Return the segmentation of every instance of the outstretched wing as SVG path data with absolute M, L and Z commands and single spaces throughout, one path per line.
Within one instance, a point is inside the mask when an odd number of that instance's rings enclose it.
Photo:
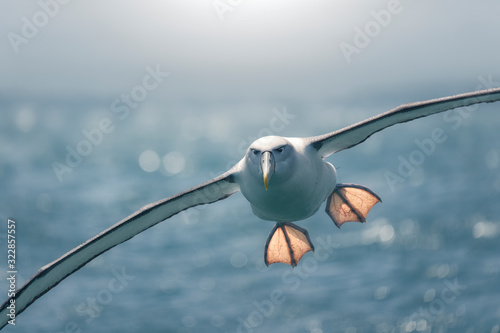
M 387 112 L 334 132 L 323 135 L 307 138 L 307 143 L 317 149 L 322 158 L 344 149 L 350 148 L 364 141 L 373 134 L 386 128 L 399 123 L 407 122 L 412 120 L 459 107 L 463 107 L 479 103 L 486 103 L 500 101 L 500 88 L 495 88 L 441 98 L 420 102 L 405 104 L 398 107 Z
M 126 241 L 145 230 L 166 219 L 186 209 L 199 205 L 211 203 L 227 198 L 239 190 L 239 185 L 234 181 L 235 167 L 224 174 L 203 184 L 176 195 L 145 206 L 128 217 L 121 221 L 65 254 L 53 262 L 41 268 L 26 284 L 16 291 L 15 298 L 16 316 L 36 300 L 68 276 L 73 273 L 96 257 L 115 246 Z M 9 319 L 8 314 L 11 297 L 0 308 L 0 328 L 6 325 Z

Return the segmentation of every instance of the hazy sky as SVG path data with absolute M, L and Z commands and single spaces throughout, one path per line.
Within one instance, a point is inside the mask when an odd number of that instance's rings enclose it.
M 30 101 L 40 97 L 52 100 L 74 98 L 109 98 L 129 91 L 147 75 L 145 67 L 158 68 L 171 74 L 152 95 L 156 98 L 179 102 L 252 101 L 291 99 L 308 102 L 349 101 L 364 99 L 363 103 L 369 103 L 377 97 L 393 99 L 393 104 L 476 89 L 479 76 L 492 75 L 493 81 L 500 83 L 499 2 L 403 0 L 365 1 L 230 0 L 126 1 L 58 0 L 18 1 L 0 0 L 0 97 Z M 395 98 L 409 95 L 408 100 Z

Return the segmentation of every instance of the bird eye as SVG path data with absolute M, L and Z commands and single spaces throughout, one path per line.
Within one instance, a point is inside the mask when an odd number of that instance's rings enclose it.
M 276 151 L 280 153 L 283 152 L 284 148 L 283 146 L 281 147 L 276 148 Z
M 251 149 L 251 150 L 254 155 L 258 155 L 259 154 L 259 150 L 255 149 Z

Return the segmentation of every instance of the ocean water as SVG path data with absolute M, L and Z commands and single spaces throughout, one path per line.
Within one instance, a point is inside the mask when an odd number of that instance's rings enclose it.
M 481 105 L 476 111 L 438 115 L 394 127 L 377 134 L 363 144 L 327 158 L 337 167 L 339 181 L 366 185 L 384 200 L 373 208 L 366 224 L 348 223 L 338 230 L 323 211 L 298 224 L 308 230 L 317 252 L 306 254 L 297 268 L 277 264 L 265 267 L 262 248 L 273 224 L 256 218 L 241 193 L 209 206 L 200 206 L 163 222 L 105 253 L 59 284 L 17 317 L 15 326 L 7 325 L 4 332 L 347 332 L 500 332 L 500 164 L 499 105 Z M 0 236 L 1 244 L 0 296 L 7 298 L 6 237 L 8 217 L 16 221 L 16 258 L 18 287 L 43 266 L 146 204 L 174 194 L 212 178 L 237 162 L 250 142 L 261 135 L 310 136 L 332 131 L 397 106 L 386 101 L 363 110 L 347 106 L 317 105 L 313 107 L 291 102 L 250 105 L 148 105 L 122 119 L 108 110 L 105 103 L 75 101 L 25 104 L 5 101 L 0 118 Z M 58 175 L 53 169 L 54 162 L 67 165 L 68 152 L 79 148 L 87 153 Z M 93 138 L 97 144 L 87 145 L 85 134 L 101 126 L 109 132 Z

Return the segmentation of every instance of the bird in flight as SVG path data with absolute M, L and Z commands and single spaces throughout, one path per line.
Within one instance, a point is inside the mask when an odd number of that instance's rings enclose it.
M 500 102 L 500 87 L 403 105 L 389 111 L 342 129 L 324 135 L 302 138 L 271 136 L 261 138 L 252 143 L 241 160 L 227 172 L 196 187 L 146 206 L 40 269 L 34 276 L 0 307 L 0 328 L 6 325 L 9 319 L 9 307 L 14 301 L 17 315 L 61 281 L 99 255 L 164 220 L 189 208 L 222 200 L 239 191 L 250 203 L 253 213 L 259 218 L 276 222 L 265 244 L 264 259 L 267 265 L 280 262 L 295 266 L 306 252 L 315 250 L 307 231 L 293 223 L 310 217 L 318 211 L 322 203 L 326 201 L 326 212 L 338 228 L 344 223 L 350 221 L 364 222 L 371 207 L 381 200 L 373 191 L 361 185 L 337 183 L 336 171 L 333 165 L 323 160 L 331 154 L 360 144 L 373 134 L 393 125 L 453 109 L 480 103 Z

